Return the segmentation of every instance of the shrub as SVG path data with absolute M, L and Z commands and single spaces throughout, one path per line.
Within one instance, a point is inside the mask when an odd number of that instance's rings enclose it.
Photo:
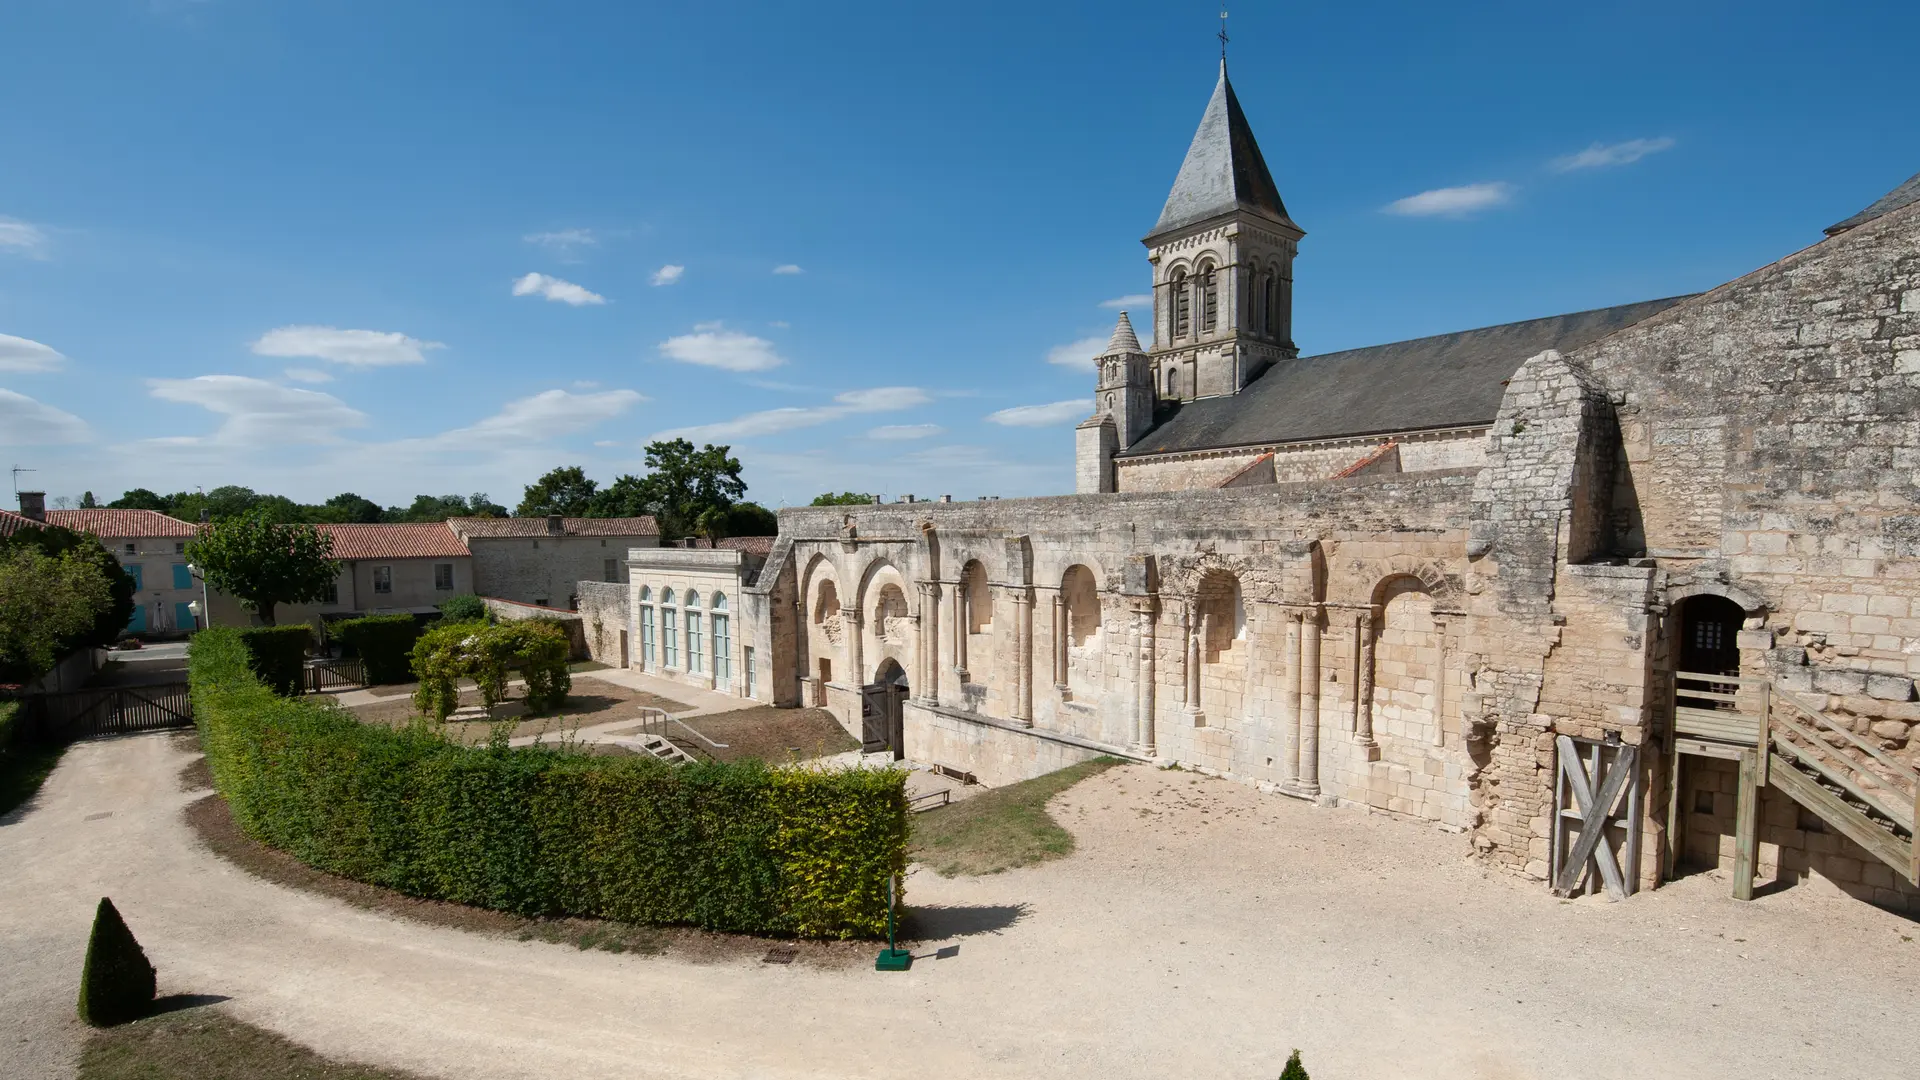
M 461 594 L 452 597 L 438 605 L 438 609 L 448 621 L 478 621 L 486 619 L 488 613 L 484 601 L 475 594 Z
M 240 635 L 248 654 L 251 669 L 270 689 L 283 696 L 297 696 L 304 690 L 304 665 L 312 640 L 311 628 L 304 623 L 284 626 L 255 627 L 241 630 Z
M 1296 1048 L 1292 1053 L 1281 1074 L 1279 1080 L 1311 1080 L 1300 1061 L 1300 1053 Z
M 908 825 L 903 774 L 894 770 L 771 768 L 757 762 L 669 766 L 650 757 L 596 757 L 549 747 L 460 747 L 424 729 L 399 730 L 360 723 L 349 713 L 312 699 L 277 699 L 250 673 L 245 652 L 233 631 L 217 627 L 196 636 L 189 661 L 195 713 L 215 782 L 246 834 L 328 872 L 419 896 L 531 915 L 580 915 L 731 931 L 827 937 L 878 936 L 886 927 L 888 881 L 903 873 Z
M 19 703 L 12 701 L 0 701 L 0 755 L 4 755 L 17 739 L 24 721 Z
M 79 1019 L 93 1027 L 107 1027 L 138 1018 L 150 1008 L 156 993 L 156 974 L 144 952 L 109 899 L 103 896 L 98 905 L 83 965 L 78 1000 Z
M 413 696 L 416 708 L 440 722 L 457 706 L 459 678 L 473 678 L 488 708 L 505 698 L 509 670 L 520 670 L 526 682 L 528 707 L 537 710 L 563 705 L 570 690 L 570 639 L 558 625 L 545 620 L 525 620 L 492 624 L 472 622 L 442 624 L 420 636 L 412 651 L 412 670 L 420 685 Z
M 333 636 L 351 653 L 362 659 L 367 684 L 390 684 L 411 681 L 411 653 L 415 642 L 421 633 L 421 626 L 411 614 L 364 617 L 342 621 L 332 627 Z

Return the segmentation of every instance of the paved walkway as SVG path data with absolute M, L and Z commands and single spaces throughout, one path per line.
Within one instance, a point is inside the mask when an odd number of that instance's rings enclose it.
M 256 880 L 197 846 L 178 811 L 193 798 L 174 779 L 188 758 L 166 734 L 84 743 L 71 750 L 34 808 L 0 828 L 0 1076 L 69 1079 L 78 1033 L 69 1018 L 90 912 L 100 894 L 111 894 L 159 967 L 163 991 L 227 995 L 223 1008 L 335 1057 L 388 1064 L 450 1078 L 857 1077 L 1273 1077 L 1296 1046 L 1317 1078 L 1847 1077 L 1851 1080 L 1909 1077 L 1920 1054 L 1920 953 L 1915 924 L 1818 888 L 1796 888 L 1744 905 L 1725 898 L 1725 883 L 1703 875 L 1621 904 L 1566 902 L 1464 860 L 1464 844 L 1420 826 L 1312 807 L 1190 774 L 1135 767 L 1112 770 L 1066 793 L 1054 810 L 1082 841 L 1071 859 L 970 881 L 912 875 L 907 894 L 957 936 L 928 945 L 908 974 L 603 954 L 406 923 Z

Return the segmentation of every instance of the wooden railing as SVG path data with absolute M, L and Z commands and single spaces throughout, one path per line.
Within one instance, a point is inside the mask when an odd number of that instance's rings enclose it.
M 1920 816 L 1920 773 L 1789 691 L 1781 691 L 1776 699 L 1786 707 L 1773 717 L 1775 749 L 1785 751 L 1913 835 Z M 1883 768 L 1879 770 L 1866 769 L 1863 761 L 1838 752 L 1831 739 L 1836 738 L 1865 754 Z M 1862 784 L 1857 777 L 1863 772 L 1874 777 L 1874 782 Z M 1788 735 L 1797 736 L 1801 743 L 1788 739 Z
M 1763 742 L 1771 685 L 1769 680 L 1745 677 L 1678 671 L 1674 673 L 1673 706 L 1674 734 L 1681 737 L 1694 737 L 1758 747 Z M 1757 698 L 1759 707 L 1752 713 L 1739 711 L 1742 687 L 1750 690 L 1749 700 Z M 1682 700 L 1711 703 L 1707 706 L 1679 704 Z
M 305 690 L 309 693 L 324 693 L 336 690 L 359 688 L 365 685 L 364 662 L 358 658 L 331 658 L 308 660 L 305 666 Z
M 100 688 L 31 696 L 24 700 L 30 736 L 49 743 L 64 743 L 95 736 L 192 726 L 191 699 L 186 682 L 137 686 Z

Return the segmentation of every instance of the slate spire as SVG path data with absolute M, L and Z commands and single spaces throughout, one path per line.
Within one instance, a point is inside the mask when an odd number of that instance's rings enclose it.
M 1253 212 L 1301 232 L 1291 221 L 1229 80 L 1223 58 L 1218 81 L 1158 221 L 1149 238 L 1238 210 Z
M 1143 352 L 1136 334 L 1132 326 L 1127 312 L 1123 310 L 1119 314 L 1116 325 L 1106 349 L 1101 355 L 1128 355 L 1139 354 Z

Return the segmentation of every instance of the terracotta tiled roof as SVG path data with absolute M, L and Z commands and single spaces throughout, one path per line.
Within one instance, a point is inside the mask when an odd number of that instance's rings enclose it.
M 333 557 L 348 560 L 371 559 L 440 558 L 469 557 L 471 553 L 460 537 L 443 523 L 375 523 L 371 524 L 321 524 L 316 527 L 333 538 Z
M 547 517 L 484 518 L 456 517 L 447 520 L 447 525 L 465 538 L 540 537 L 551 535 Z M 655 518 L 650 516 L 613 518 L 591 518 L 567 517 L 562 519 L 564 535 L 579 536 L 658 536 L 659 530 Z
M 705 550 L 715 549 L 726 550 L 738 550 L 751 554 L 766 555 L 770 553 L 777 537 L 770 536 L 724 538 L 716 543 L 702 538 L 691 538 L 691 544 L 684 542 L 668 546 L 688 547 Z
M 197 533 L 195 525 L 152 510 L 95 508 L 95 509 L 46 510 L 47 523 L 107 538 L 191 538 Z
M 10 536 L 24 529 L 41 527 L 41 523 L 12 511 L 0 510 L 0 537 Z

